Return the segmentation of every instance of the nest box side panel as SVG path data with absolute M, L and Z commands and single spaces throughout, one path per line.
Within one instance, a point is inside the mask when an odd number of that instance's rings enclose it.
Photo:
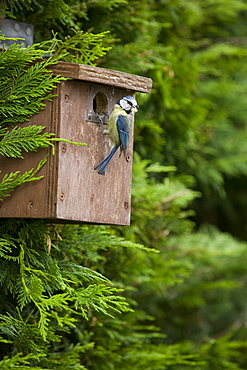
M 47 197 L 47 180 L 49 177 L 48 171 L 49 167 L 47 162 L 35 176 L 44 176 L 42 179 L 25 183 L 17 187 L 8 197 L 4 197 L 0 204 L 0 217 L 43 218 L 46 216 L 46 208 L 48 200 Z M 20 171 L 20 175 L 33 168 L 37 168 L 39 162 L 47 156 L 50 151 L 50 148 L 39 149 L 37 152 L 23 153 L 24 159 L 20 159 L 0 157 L 0 167 L 1 171 L 0 176 L 0 181 L 4 175 L 13 172 Z M 20 124 L 20 126 L 35 125 L 40 125 L 49 127 L 51 119 L 52 103 L 48 101 L 46 108 L 31 118 L 30 122 Z
M 94 166 L 108 154 L 111 148 L 110 138 L 103 134 L 103 128 L 96 123 L 99 123 L 95 113 L 102 114 L 104 110 L 111 112 L 114 104 L 122 97 L 131 93 L 123 89 L 113 88 L 109 86 L 78 81 L 65 81 L 61 85 L 61 117 L 60 136 L 73 141 L 86 143 L 86 146 L 77 146 L 70 144 L 59 143 L 58 180 L 56 218 L 77 221 L 109 224 L 130 225 L 130 212 L 131 190 L 133 133 L 132 131 L 126 158 L 122 155 L 119 159 L 119 152 L 116 153 L 107 167 L 105 176 L 100 175 L 94 170 Z M 104 128 L 108 127 L 104 123 Z

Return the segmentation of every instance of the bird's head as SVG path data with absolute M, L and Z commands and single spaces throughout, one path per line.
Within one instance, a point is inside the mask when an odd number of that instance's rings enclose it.
M 122 98 L 116 103 L 122 108 L 122 109 L 126 111 L 126 113 L 133 113 L 137 112 L 139 107 L 136 100 L 131 96 L 126 96 Z

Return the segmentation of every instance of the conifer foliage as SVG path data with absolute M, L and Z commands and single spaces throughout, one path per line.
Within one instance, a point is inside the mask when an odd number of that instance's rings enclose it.
M 44 127 L 38 126 L 18 127 L 13 125 L 19 122 L 25 122 L 32 116 L 45 106 L 44 99 L 50 100 L 54 96 L 53 89 L 63 78 L 57 76 L 53 77 L 46 67 L 56 62 L 51 59 L 38 63 L 34 63 L 43 56 L 43 50 L 38 50 L 33 46 L 23 49 L 21 45 L 17 44 L 13 44 L 7 49 L 3 46 L 0 55 L 0 136 L 0 155 L 6 157 L 23 158 L 23 152 L 35 151 L 43 147 L 47 147 L 50 143 L 51 134 L 47 133 L 42 133 Z M 45 159 L 41 161 L 36 169 L 31 169 L 23 174 L 18 171 L 5 175 L 0 184 L 0 197 L 9 196 L 16 186 L 28 181 L 38 180 L 41 177 L 34 177 L 45 162 Z M 0 35 L 0 39 L 3 43 L 5 39 L 4 35 Z

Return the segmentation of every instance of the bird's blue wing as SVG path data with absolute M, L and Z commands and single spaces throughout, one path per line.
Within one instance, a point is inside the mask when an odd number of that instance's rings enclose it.
M 129 133 L 128 120 L 127 116 L 119 115 L 117 121 L 117 128 L 119 136 L 120 142 L 120 148 L 124 151 L 124 155 L 129 142 Z

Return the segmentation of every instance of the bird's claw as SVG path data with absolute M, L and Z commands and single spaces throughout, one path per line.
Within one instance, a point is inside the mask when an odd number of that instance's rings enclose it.
M 96 113 L 96 117 L 97 117 L 99 121 L 98 126 L 103 126 L 103 118 L 99 115 L 101 114 Z
M 109 118 L 109 115 L 107 111 L 105 111 L 104 110 L 103 115 L 102 117 L 99 113 L 96 113 L 96 117 L 97 117 L 99 121 L 98 126 L 103 126 L 104 122 L 103 122 L 105 117 L 106 117 L 108 121 Z
M 109 118 L 109 113 L 107 111 L 103 111 L 105 118 L 106 116 L 108 120 Z

